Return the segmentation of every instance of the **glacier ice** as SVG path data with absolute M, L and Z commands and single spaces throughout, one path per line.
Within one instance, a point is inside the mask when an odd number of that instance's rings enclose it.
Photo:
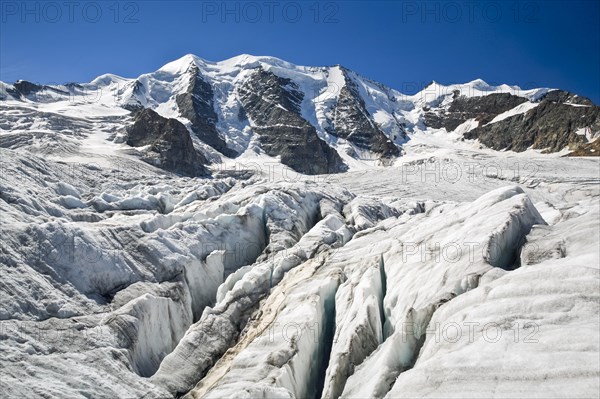
M 6 397 L 97 398 L 310 398 L 485 397 L 597 397 L 600 392 L 600 326 L 598 322 L 600 242 L 600 166 L 596 158 L 570 159 L 529 150 L 522 154 L 492 151 L 462 137 L 482 124 L 475 118 L 466 118 L 452 132 L 423 125 L 426 107 L 448 110 L 456 89 L 471 99 L 498 92 L 522 96 L 522 103 L 487 121 L 496 124 L 532 111 L 550 90 L 488 85 L 480 79 L 463 85 L 432 85 L 409 97 L 338 66 L 323 68 L 299 67 L 271 57 L 241 56 L 215 64 L 190 55 L 134 80 L 105 74 L 89 84 L 48 88 L 35 98 L 8 98 L 0 104 L 0 226 L 1 230 L 0 389 Z M 350 168 L 342 174 L 306 176 L 286 169 L 279 158 L 265 155 L 243 113 L 236 89 L 259 67 L 293 83 L 301 97 L 298 113 Z M 132 123 L 131 109 L 143 105 L 190 128 L 192 121 L 180 116 L 176 96 L 189 88 L 189 70 L 194 64 L 212 85 L 217 132 L 238 158 L 230 159 L 193 135 L 193 145 L 210 163 L 211 177 L 194 178 L 175 175 L 140 160 L 139 151 L 126 146 L 122 127 Z M 363 112 L 395 144 L 402 145 L 403 157 L 385 167 L 372 160 L 372 153 L 331 132 L 336 118 L 336 92 L 349 82 L 363 103 L 349 108 Z M 337 125 L 351 131 L 362 122 L 342 120 Z M 96 101 L 86 101 L 86 91 L 96 91 Z

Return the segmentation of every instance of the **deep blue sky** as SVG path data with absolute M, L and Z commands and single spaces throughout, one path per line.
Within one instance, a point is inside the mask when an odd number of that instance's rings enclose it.
M 373 79 L 405 92 L 411 92 L 433 80 L 443 83 L 461 83 L 480 77 L 490 83 L 516 84 L 526 88 L 537 86 L 558 87 L 587 96 L 600 104 L 600 0 L 568 1 L 426 1 L 339 1 L 327 2 L 283 1 L 227 2 L 230 13 L 224 12 L 221 1 L 176 2 L 144 1 L 126 2 L 78 0 L 67 6 L 63 0 L 53 2 L 2 1 L 0 20 L 0 80 L 10 82 L 21 79 L 42 83 L 84 82 L 108 72 L 132 78 L 155 69 L 189 52 L 209 60 L 220 60 L 244 53 L 275 56 L 300 65 L 326 65 L 341 64 Z

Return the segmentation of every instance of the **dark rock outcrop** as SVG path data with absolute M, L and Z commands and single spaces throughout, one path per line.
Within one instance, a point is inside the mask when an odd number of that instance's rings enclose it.
M 136 147 L 150 146 L 143 159 L 147 162 L 163 169 L 186 176 L 205 176 L 209 173 L 204 166 L 207 162 L 203 155 L 195 150 L 192 140 L 186 127 L 176 119 L 164 118 L 151 109 L 143 109 L 135 113 L 134 123 L 127 128 L 127 134 L 126 143 L 131 146 Z
M 17 99 L 27 99 L 32 101 L 49 102 L 60 96 L 68 96 L 69 94 L 70 87 L 66 86 L 66 91 L 62 86 L 42 85 L 23 80 L 19 80 L 10 87 L 6 87 L 6 93 Z M 2 93 L 0 93 L 0 99 L 5 100 L 7 97 Z
M 332 127 L 329 131 L 330 134 L 347 140 L 362 149 L 370 151 L 379 154 L 383 158 L 392 158 L 400 155 L 400 150 L 383 132 L 376 124 L 367 110 L 364 102 L 358 91 L 358 88 L 346 70 L 342 69 L 346 83 L 341 89 L 335 106 L 333 110 Z
M 213 96 L 213 91 L 211 85 L 203 79 L 197 66 L 192 63 L 188 72 L 190 79 L 187 91 L 176 96 L 176 101 L 180 111 L 181 115 L 190 121 L 192 130 L 199 139 L 224 155 L 232 158 L 238 156 L 237 152 L 227 147 L 226 143 L 220 135 L 216 127 L 218 117 L 214 109 Z
M 600 131 L 600 107 L 591 105 L 577 106 L 556 102 L 556 99 L 565 98 L 552 95 L 543 99 L 538 106 L 523 114 L 513 116 L 498 122 L 478 127 L 466 133 L 464 137 L 470 139 L 479 139 L 481 143 L 493 149 L 500 150 L 506 149 L 519 152 L 531 147 L 535 149 L 545 149 L 549 152 L 559 151 L 567 147 L 574 151 L 588 143 L 585 136 L 576 133 L 579 129 L 589 128 L 593 131 Z M 589 100 L 581 98 L 584 102 Z
M 481 126 L 491 121 L 494 117 L 515 107 L 527 101 L 527 99 L 506 93 L 495 93 L 484 96 L 476 97 L 469 97 L 461 96 L 455 93 L 454 99 L 447 110 L 440 110 L 437 112 L 429 111 L 424 114 L 424 122 L 426 126 L 438 129 L 444 128 L 448 131 L 453 131 L 461 124 L 472 118 L 476 119 Z
M 589 99 L 563 90 L 552 90 L 547 93 L 542 99 L 546 101 L 552 102 L 572 104 L 594 106 L 593 102 Z
M 600 139 L 596 139 L 595 141 L 579 146 L 578 149 L 565 155 L 571 157 L 578 156 L 576 157 L 583 156 L 600 156 Z
M 126 102 L 121 105 L 123 108 L 133 112 L 135 112 L 143 109 L 144 107 L 139 99 L 147 96 L 148 94 L 146 89 L 144 85 L 140 81 L 136 79 L 132 84 L 132 95 L 130 99 Z
M 44 86 L 35 84 L 28 81 L 23 80 L 19 80 L 13 84 L 14 90 L 14 94 L 18 95 L 27 96 L 36 93 L 44 89 Z
M 342 172 L 347 169 L 337 152 L 319 138 L 315 128 L 306 120 L 301 115 L 300 105 L 303 99 L 303 95 L 292 81 L 278 76 L 259 67 L 254 74 L 239 87 L 239 97 L 244 109 L 244 114 L 251 119 L 253 130 L 258 136 L 262 148 L 269 156 L 280 156 L 281 162 L 298 172 L 306 174 L 321 174 Z

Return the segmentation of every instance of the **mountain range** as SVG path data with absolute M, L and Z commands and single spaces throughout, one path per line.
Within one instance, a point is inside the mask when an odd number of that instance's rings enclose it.
M 406 144 L 414 135 L 445 132 L 449 141 L 467 140 L 494 150 L 520 152 L 530 150 L 576 155 L 599 155 L 597 138 L 600 133 L 600 108 L 586 98 L 558 89 L 542 88 L 523 90 L 516 86 L 503 85 L 493 86 L 479 79 L 467 83 L 446 86 L 432 82 L 416 94 L 408 95 L 366 78 L 340 65 L 328 67 L 301 67 L 276 58 L 242 55 L 220 62 L 210 62 L 193 55 L 187 55 L 153 72 L 131 79 L 105 74 L 86 84 L 40 85 L 21 80 L 12 84 L 0 83 L 0 97 L 4 119 L 2 128 L 10 133 L 2 136 L 0 146 L 16 149 L 47 133 L 63 138 L 62 149 L 51 143 L 53 156 L 64 157 L 85 138 L 98 130 L 112 134 L 98 138 L 107 150 L 128 152 L 160 168 L 190 176 L 206 175 L 211 164 L 233 159 L 240 161 L 259 154 L 274 158 L 291 169 L 304 174 L 340 173 L 347 170 L 359 161 L 391 166 L 408 151 Z M 27 121 L 39 115 L 44 120 L 42 125 L 29 125 Z

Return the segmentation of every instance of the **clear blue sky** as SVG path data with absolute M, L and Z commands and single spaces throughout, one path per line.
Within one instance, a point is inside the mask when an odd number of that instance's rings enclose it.
M 158 69 L 163 64 L 190 52 L 209 60 L 220 60 L 244 53 L 275 56 L 300 65 L 326 65 L 341 64 L 373 79 L 409 93 L 433 80 L 443 83 L 460 83 L 480 78 L 492 83 L 516 84 L 526 88 L 537 86 L 558 87 L 587 96 L 600 104 L 600 0 L 568 1 L 426 1 L 279 1 L 233 2 L 211 1 L 163 2 L 159 1 L 107 2 L 78 0 L 74 2 L 28 2 L 2 0 L 0 20 L 0 79 L 9 82 L 21 79 L 42 83 L 86 82 L 101 74 L 110 72 L 129 78 Z

